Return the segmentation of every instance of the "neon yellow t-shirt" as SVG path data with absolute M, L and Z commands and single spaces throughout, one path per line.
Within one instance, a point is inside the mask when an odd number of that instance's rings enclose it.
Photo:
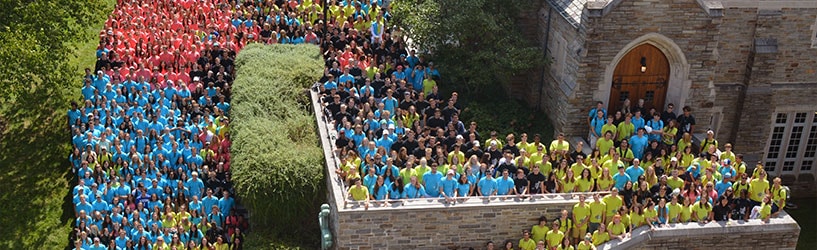
M 760 213 L 760 218 L 765 220 L 765 219 L 769 217 L 771 213 L 771 208 L 772 208 L 771 204 L 766 203 L 762 203 L 764 204 L 761 204 Z
M 590 206 L 587 202 L 583 205 L 580 204 L 582 203 L 578 203 L 573 206 L 573 210 L 572 211 L 574 215 L 574 217 L 578 220 L 574 221 L 575 225 L 576 225 L 580 224 L 583 220 L 588 219 L 590 219 L 591 212 L 590 210 Z M 585 223 L 584 228 L 585 228 L 589 225 Z
M 530 238 L 526 240 L 523 238 L 524 239 L 520 239 L 518 245 L 520 250 L 535 250 L 536 246 L 536 242 Z
M 704 206 L 702 207 L 699 202 L 696 202 L 692 207 L 692 212 L 694 212 L 695 213 L 697 217 L 699 222 L 703 221 L 707 219 L 709 214 L 712 210 L 712 206 Z
M 548 233 L 549 229 L 547 226 L 544 226 L 534 225 L 531 230 L 531 237 L 535 242 L 544 241 L 547 233 Z
M 642 215 L 639 214 L 635 212 L 630 212 L 630 221 L 634 229 L 635 228 L 636 228 L 646 224 L 646 214 Z
M 593 249 L 594 246 L 592 242 L 590 243 L 586 243 L 585 241 L 581 241 L 577 246 L 576 250 L 588 250 Z
M 594 180 L 590 179 L 577 178 L 575 182 L 576 182 L 576 186 L 579 188 L 578 192 L 590 192 L 592 189 L 593 185 L 593 181 Z
M 610 238 L 608 232 L 601 232 L 598 230 L 594 232 L 592 236 L 592 243 L 597 246 L 602 244 L 610 240 Z
M 574 192 L 574 188 L 576 187 L 577 183 L 575 180 L 570 182 L 564 181 L 561 182 L 562 186 L 562 188 L 561 192 L 563 193 L 567 193 Z
M 673 206 L 672 203 L 670 203 L 666 205 L 669 209 L 668 218 L 668 222 L 671 223 L 676 223 L 675 219 L 680 215 L 683 209 L 682 205 L 677 203 Z
M 770 189 L 769 188 L 769 183 L 767 180 L 759 179 L 755 179 L 750 182 L 749 187 L 749 191 L 751 200 L 758 202 L 762 202 L 763 198 L 766 194 L 766 190 Z
M 549 248 L 554 247 L 561 244 L 562 241 L 565 236 L 564 233 L 558 230 L 552 230 L 548 232 L 546 236 L 546 241 L 547 245 Z
M 635 130 L 634 125 L 633 123 L 622 122 L 617 126 L 618 135 L 616 139 L 617 141 L 621 141 L 623 139 L 629 139 L 633 134 Z
M 550 145 L 550 150 L 551 152 L 556 151 L 568 151 L 569 149 L 569 142 L 565 140 L 563 140 L 560 144 L 559 140 L 553 140 Z
M 574 173 L 574 176 L 579 177 L 581 176 L 581 172 L 588 166 L 582 164 L 582 165 L 577 164 L 579 163 L 575 163 L 570 166 L 571 171 Z
M 602 217 L 604 214 L 606 208 L 606 204 L 602 201 L 598 202 L 594 201 L 589 204 L 590 212 L 590 217 L 591 215 L 590 222 L 593 223 L 601 223 L 603 218 Z
M 352 196 L 353 200 L 357 201 L 361 201 L 366 200 L 369 198 L 369 193 L 368 189 L 364 186 L 353 185 L 349 190 L 349 192 Z
M 612 135 L 616 135 L 617 129 L 616 125 L 612 124 L 606 124 L 602 126 L 602 135 L 606 134 L 609 130 L 612 134 Z
M 692 207 L 690 206 L 683 206 L 682 204 L 682 208 L 680 212 L 680 217 L 681 221 L 679 222 L 689 222 L 691 219 Z
M 623 203 L 623 199 L 619 196 L 618 195 L 614 196 L 610 195 L 607 195 L 602 199 L 606 205 L 606 214 L 608 218 L 612 218 L 613 215 L 616 214 Z
M 626 231 L 626 227 L 623 222 L 617 224 L 613 222 L 610 222 L 607 227 L 608 230 L 614 235 L 620 235 L 625 233 Z
M 677 177 L 671 177 L 667 178 L 667 185 L 671 188 L 673 189 L 680 188 L 682 187 L 684 183 L 683 179 L 680 178 L 676 176 Z
M 598 149 L 602 155 L 606 155 L 609 153 L 609 149 L 613 147 L 614 145 L 614 143 L 612 139 L 609 140 L 605 138 L 602 138 L 598 139 L 596 145 Z
M 610 178 L 598 178 L 596 181 L 600 190 L 604 190 L 605 191 L 610 190 L 613 184 L 613 180 Z
M 786 204 L 786 201 L 787 191 L 781 187 L 777 188 L 773 187 L 771 188 L 772 198 L 773 203 L 777 203 L 782 202 L 782 206 L 780 206 L 780 210 L 784 208 Z

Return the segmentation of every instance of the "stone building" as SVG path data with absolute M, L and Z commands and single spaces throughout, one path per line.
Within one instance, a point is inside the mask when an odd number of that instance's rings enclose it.
M 587 114 L 596 101 L 602 101 L 609 110 L 617 109 L 625 99 L 644 99 L 646 106 L 663 111 L 670 102 L 675 105 L 678 115 L 682 106 L 690 106 L 697 121 L 694 133 L 703 133 L 708 129 L 713 130 L 721 145 L 731 141 L 737 151 L 745 154 L 748 162 L 762 161 L 771 176 L 783 176 L 786 183 L 812 190 L 817 162 L 817 71 L 817 0 L 539 0 L 531 11 L 521 16 L 524 32 L 539 42 L 551 64 L 509 87 L 512 94 L 544 110 L 550 117 L 555 128 L 561 132 L 578 137 L 588 134 Z

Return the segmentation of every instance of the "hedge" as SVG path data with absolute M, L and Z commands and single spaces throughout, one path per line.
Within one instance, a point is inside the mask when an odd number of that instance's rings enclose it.
M 233 144 L 232 170 L 235 187 L 242 203 L 250 210 L 252 227 L 256 231 L 272 232 L 279 237 L 289 237 L 299 235 L 318 235 L 317 214 L 320 203 L 325 201 L 324 168 L 325 164 L 318 138 L 316 126 L 306 89 L 314 83 L 323 74 L 323 63 L 318 46 L 311 45 L 268 45 L 252 44 L 244 48 L 236 58 L 237 71 L 234 83 L 231 115 L 233 120 L 231 124 Z

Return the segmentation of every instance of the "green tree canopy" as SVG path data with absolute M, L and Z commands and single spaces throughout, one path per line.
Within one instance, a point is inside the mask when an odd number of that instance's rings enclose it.
M 532 5 L 531 1 L 453 0 L 396 0 L 392 5 L 395 24 L 404 29 L 413 47 L 419 51 L 430 53 L 443 74 L 445 82 L 455 84 L 464 90 L 470 90 L 499 83 L 504 84 L 513 76 L 543 64 L 541 49 L 520 34 L 515 17 L 526 8 Z

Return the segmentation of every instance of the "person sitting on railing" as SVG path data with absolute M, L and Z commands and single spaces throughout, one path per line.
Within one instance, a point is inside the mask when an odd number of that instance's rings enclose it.
M 604 224 L 599 225 L 599 226 L 598 230 L 593 232 L 592 237 L 592 244 L 598 246 L 610 240 L 610 233 L 606 231 L 607 226 Z
M 761 205 L 753 207 L 751 212 L 750 219 L 760 219 L 764 223 L 769 223 L 771 216 L 772 204 L 771 195 L 767 195 L 763 197 Z
M 368 188 L 362 185 L 362 181 L 358 178 L 357 178 L 353 180 L 354 184 L 354 186 L 350 187 L 348 191 L 349 195 L 349 199 L 350 198 L 354 201 L 362 201 L 364 205 L 365 209 L 368 209 L 370 196 Z
M 616 239 L 623 240 L 628 237 L 628 233 L 626 231 L 626 227 L 622 221 L 622 216 L 618 214 L 617 214 L 612 217 L 612 221 L 607 225 L 610 240 L 611 239 Z

